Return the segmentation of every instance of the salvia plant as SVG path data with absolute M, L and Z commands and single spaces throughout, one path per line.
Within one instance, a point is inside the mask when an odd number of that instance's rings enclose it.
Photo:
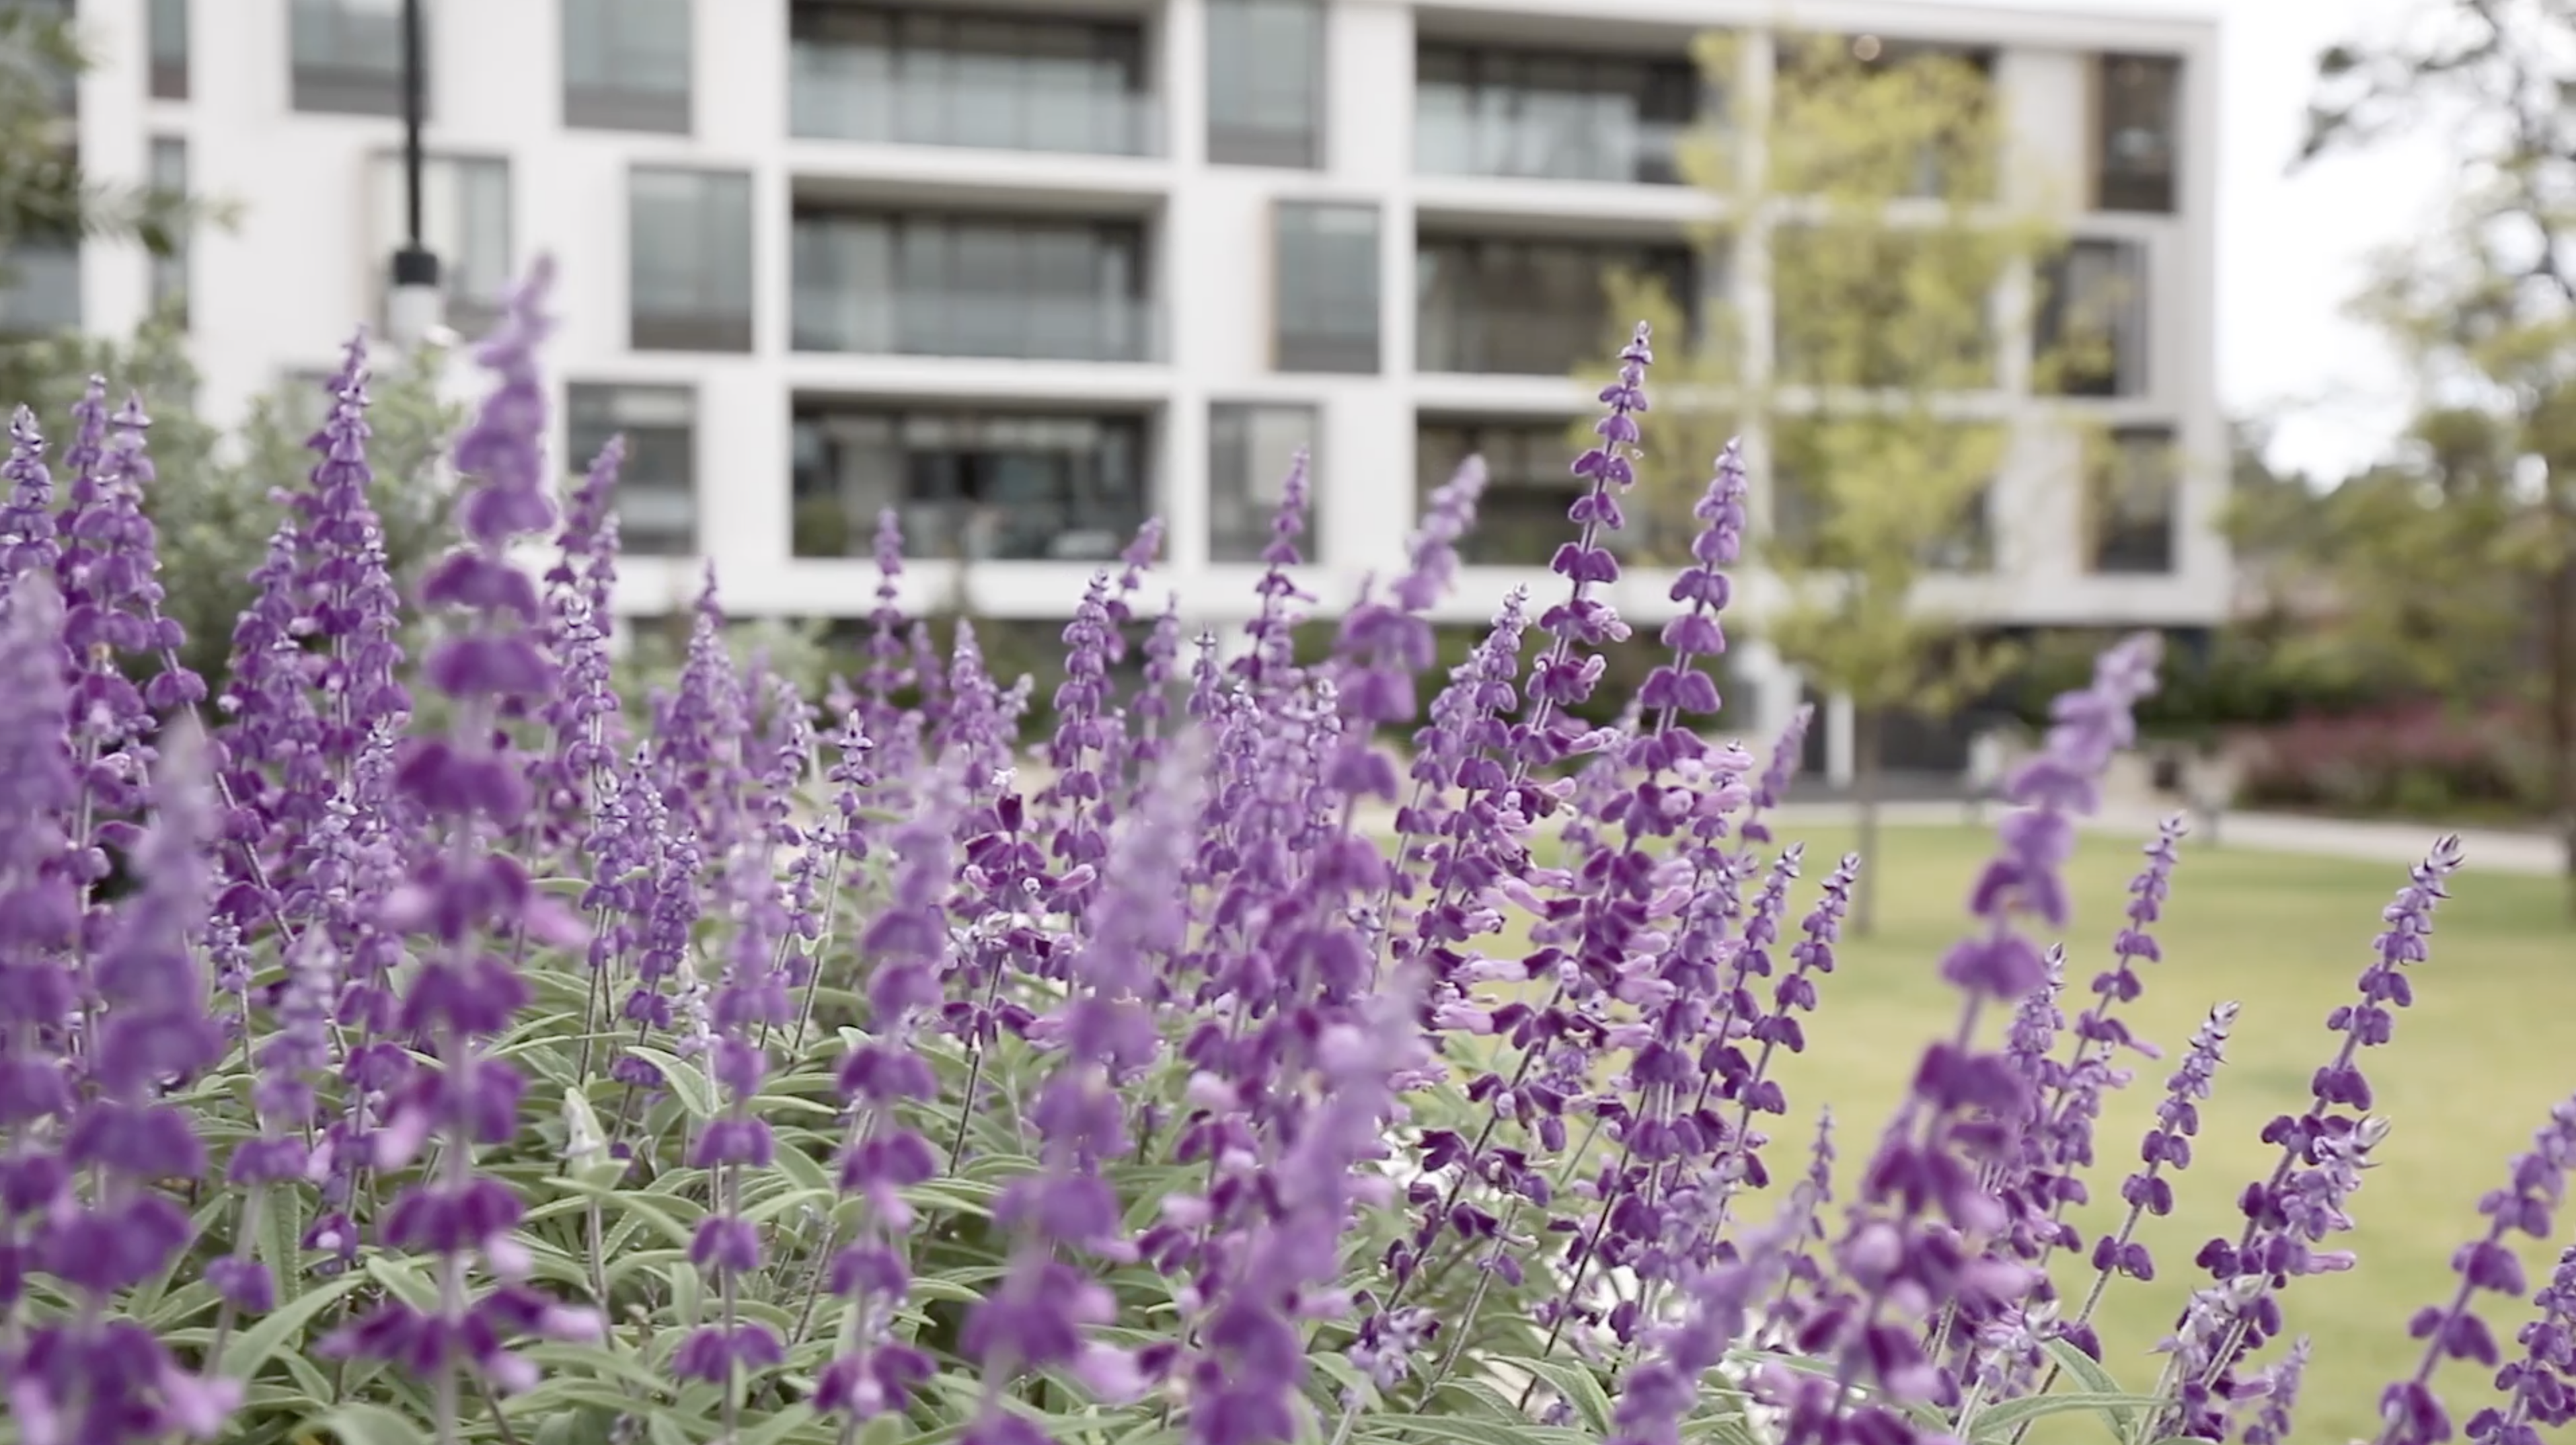
M 1625 1445 L 2019 1440 L 2050 1415 L 2088 1416 L 2119 1442 L 2292 1440 L 2307 1344 L 2282 1337 L 2284 1291 L 2354 1261 L 2342 1241 L 2383 1122 L 2365 1068 L 2407 1005 L 2458 847 L 2439 842 L 2396 892 L 2354 995 L 2327 1017 L 2309 1102 L 2264 1129 L 2278 1161 L 2241 1191 L 2242 1229 L 2163 1264 L 2199 1276 L 2149 1379 L 2113 1380 L 2093 1324 L 2106 1290 L 2150 1276 L 2238 1015 L 2219 1002 L 2168 1067 L 2151 1128 L 2115 1187 L 2094 1170 L 2104 1099 L 2158 1052 L 2129 1029 L 2183 842 L 2178 824 L 2151 843 L 2100 972 L 2081 965 L 2063 868 L 2159 662 L 2151 637 L 2120 644 L 2056 708 L 1937 967 L 1957 1003 L 1878 1131 L 1772 1137 L 1790 1107 L 1780 1078 L 1833 990 L 1838 930 L 1863 859 L 1815 860 L 1772 835 L 1806 717 L 1763 756 L 1709 738 L 1747 489 L 1737 449 L 1716 456 L 1656 667 L 1616 727 L 1579 722 L 1625 624 L 1609 602 L 1652 359 L 1641 327 L 1584 453 L 1552 595 L 1511 594 L 1474 654 L 1436 678 L 1431 625 L 1485 480 L 1472 462 L 1432 498 L 1403 566 L 1340 616 L 1329 656 L 1300 660 L 1303 459 L 1287 482 L 1242 648 L 1224 652 L 1148 590 L 1157 526 L 1072 602 L 1051 734 L 1022 752 L 1027 686 L 989 676 L 967 625 L 944 658 L 900 607 L 903 542 L 888 516 L 859 671 L 820 700 L 727 649 L 712 575 L 677 680 L 634 702 L 611 687 L 617 446 L 562 498 L 544 444 L 548 272 L 541 264 L 478 353 L 491 389 L 455 448 L 457 537 L 404 608 L 369 497 L 367 355 L 350 345 L 308 480 L 288 492 L 217 698 L 182 669 L 140 500 L 153 481 L 144 414 L 94 383 L 59 442 L 14 418 L 0 548 L 0 1433 L 26 1445 L 199 1440 L 674 1444 Z M 2521 1238 L 2550 1239 L 2576 1145 L 2574 1102 L 2502 1174 L 2449 1297 L 2411 1321 L 2423 1366 L 2386 1390 L 2382 1442 L 2527 1442 L 2576 1415 L 2576 1248 L 2532 1291 Z M 2454 1411 L 2428 1383 L 2455 1357 L 2493 1370 L 2490 1396 Z M 2087 1238 L 2069 1210 L 2114 1187 L 2126 1215 Z

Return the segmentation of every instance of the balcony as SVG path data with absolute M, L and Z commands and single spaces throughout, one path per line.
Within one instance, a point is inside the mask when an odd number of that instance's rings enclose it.
M 800 398 L 793 431 L 793 551 L 799 558 L 861 558 L 869 556 L 879 512 L 891 506 L 900 516 L 907 556 L 968 561 L 1100 562 L 1114 558 L 1149 511 L 1143 415 L 892 408 Z
M 1137 223 L 1056 218 L 806 211 L 794 221 L 792 346 L 796 351 L 1046 361 L 1136 363 L 1158 359 L 1155 305 L 1144 293 L 1143 234 Z
M 789 83 L 789 132 L 797 138 L 1071 154 L 1144 157 L 1161 153 L 1162 112 L 1145 84 L 1140 26 L 1032 17 L 999 18 L 811 2 L 794 10 Z
M 1689 307 L 1700 294 L 1696 259 L 1687 247 L 1551 240 L 1477 240 L 1425 237 L 1417 255 L 1417 369 L 1422 372 L 1562 376 L 1611 355 L 1621 338 L 1625 322 L 1610 316 L 1602 280 L 1616 269 L 1658 281 L 1669 295 Z
M 1415 170 L 1430 175 L 1669 185 L 1683 181 L 1677 159 L 1678 144 L 1705 108 L 1699 77 L 1687 59 L 1634 59 L 1425 45 L 1417 55 Z

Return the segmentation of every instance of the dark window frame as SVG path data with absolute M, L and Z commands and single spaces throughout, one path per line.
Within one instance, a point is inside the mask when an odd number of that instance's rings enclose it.
M 635 0 L 562 0 L 559 6 L 562 122 L 566 128 L 647 132 L 686 135 L 694 132 L 695 62 L 693 0 L 654 0 L 677 13 L 680 54 L 678 87 L 636 83 L 619 77 L 633 73 L 619 61 L 652 53 L 653 47 L 631 43 L 636 34 L 653 33 L 631 24 L 620 27 L 612 14 Z M 595 21 L 606 32 L 601 47 L 611 78 L 602 82 L 584 82 L 574 75 L 575 51 L 571 36 L 587 21 Z
M 620 524 L 620 546 L 628 556 L 688 557 L 702 554 L 702 513 L 698 496 L 698 445 L 701 429 L 699 395 L 695 384 L 683 382 L 570 381 L 566 389 L 566 460 L 572 478 L 581 478 L 610 436 L 623 435 L 628 443 L 615 496 Z M 628 521 L 629 503 L 649 492 L 685 498 L 687 519 L 680 545 L 665 545 L 665 536 Z M 681 402 L 688 416 L 681 422 L 639 422 L 620 416 L 623 405 L 638 397 Z M 664 463 L 675 463 L 681 472 L 677 479 L 655 475 Z
M 1329 54 L 1332 8 L 1320 0 L 1209 0 L 1205 15 L 1207 113 L 1205 139 L 1207 158 L 1211 164 L 1310 170 L 1324 169 L 1328 155 L 1331 77 Z M 1263 12 L 1308 15 L 1308 42 L 1301 72 L 1305 115 L 1296 122 L 1273 124 L 1249 114 L 1237 117 L 1225 113 L 1238 102 L 1251 108 L 1262 85 L 1290 74 L 1288 57 L 1259 53 L 1254 30 Z M 1230 40 L 1243 45 L 1243 57 L 1219 54 Z
M 190 0 L 149 0 L 147 12 L 147 87 L 150 98 L 183 101 L 190 98 L 192 60 Z
M 922 7 L 918 5 L 859 7 L 800 0 L 790 9 L 789 134 L 802 138 L 995 149 L 1041 153 L 1148 156 L 1163 150 L 1147 29 L 1135 19 Z M 1077 141 L 1061 118 L 1015 111 L 1021 133 L 996 140 L 960 125 L 960 113 L 991 122 L 994 108 L 978 99 L 998 91 L 1014 99 L 1043 91 L 1050 82 L 1044 62 L 1078 62 L 1090 70 L 1084 99 L 1101 104 L 1085 111 L 1084 135 Z M 857 86 L 863 100 L 872 81 L 880 109 L 874 117 L 837 124 L 810 118 L 805 86 Z M 810 112 L 819 116 L 832 92 L 815 90 Z M 827 79 L 824 71 L 854 67 L 868 74 Z M 979 70 L 990 72 L 967 84 L 958 74 Z
M 758 221 L 754 179 L 749 169 L 638 163 L 629 167 L 627 191 L 629 252 L 626 306 L 631 350 L 748 354 L 757 348 Z M 726 239 L 741 241 L 740 304 L 738 310 L 722 298 L 730 282 L 710 275 L 711 267 L 701 263 L 693 287 L 695 308 L 647 309 L 639 292 L 640 197 L 637 182 L 687 178 L 700 188 L 693 213 L 701 229 L 696 241 L 703 257 L 724 251 Z M 713 191 L 738 194 L 741 204 L 732 212 Z M 735 237 L 718 239 L 717 229 L 737 230 Z
M 350 57 L 352 52 L 363 48 L 352 36 L 364 22 L 347 11 L 343 0 L 291 0 L 288 13 L 291 108 L 301 113 L 400 116 L 404 108 L 400 14 L 393 19 L 393 48 L 383 67 Z M 433 107 L 436 56 L 436 0 L 423 0 L 423 112 Z M 333 59 L 308 62 L 301 55 L 309 38 L 333 54 Z M 328 27 L 326 35 L 307 27 Z
M 1385 229 L 1384 207 L 1376 201 L 1281 198 L 1273 202 L 1272 240 L 1273 361 L 1278 372 L 1377 376 L 1385 370 L 1383 256 Z M 1333 280 L 1349 273 L 1310 263 L 1326 259 L 1319 253 L 1337 242 L 1357 242 L 1318 224 L 1328 216 L 1367 216 L 1365 286 L 1353 289 Z M 1328 323 L 1337 309 L 1368 316 L 1366 334 Z
M 886 286 L 880 299 L 884 340 L 871 346 L 862 336 L 838 343 L 802 328 L 825 320 L 820 306 L 796 305 L 789 344 L 792 350 L 842 354 L 919 355 L 1122 363 L 1148 362 L 1157 352 L 1152 229 L 1141 218 L 980 211 L 813 206 L 798 209 L 791 218 L 791 295 L 803 296 L 812 241 L 833 223 L 881 226 L 885 236 Z M 1088 341 L 1057 348 L 1036 339 L 1043 328 L 1020 331 L 1017 344 L 976 342 L 972 321 L 932 321 L 954 312 L 957 303 L 990 299 L 995 290 L 1026 302 L 1015 314 L 1021 323 L 1039 322 L 1038 303 L 1056 297 L 1076 299 L 1075 290 L 1049 291 L 1034 274 L 1070 254 L 1046 255 L 1043 242 L 1079 237 L 1092 276 L 1082 300 L 1095 306 Z M 1021 285 L 996 288 L 992 281 L 953 276 L 970 251 L 982 250 L 990 263 L 995 241 L 1011 250 L 1010 265 Z M 1121 269 L 1124 285 L 1112 284 Z
M 2180 564 L 2183 479 L 2177 427 L 2167 424 L 2137 424 L 2109 428 L 2085 472 L 2083 556 L 2089 576 L 2172 576 Z M 2132 505 L 2151 487 L 2157 495 L 2153 508 Z M 2151 473 L 2141 481 L 2139 471 Z
M 149 302 L 156 312 L 168 304 L 178 325 L 184 330 L 191 324 L 190 281 L 190 238 L 183 230 L 174 240 L 170 255 L 147 256 Z M 183 136 L 153 135 L 148 142 L 148 171 L 152 187 L 183 196 L 191 194 L 189 142 Z
M 1286 471 L 1266 476 L 1262 459 L 1254 455 L 1251 426 L 1259 414 L 1300 415 L 1310 460 L 1310 485 L 1304 531 L 1299 540 L 1301 556 L 1308 564 L 1321 561 L 1321 492 L 1312 485 L 1323 448 L 1323 407 L 1310 400 L 1220 400 L 1209 402 L 1206 535 L 1208 560 L 1215 565 L 1254 564 L 1270 541 Z
M 2094 57 L 2091 151 L 2095 210 L 2109 213 L 2173 214 L 2179 211 L 2187 66 L 2182 56 L 2108 53 Z M 2120 137 L 2132 128 L 2147 135 L 2149 155 L 2161 158 L 2126 162 L 2118 155 Z M 2125 99 L 2140 109 L 2134 126 L 2122 126 Z M 2125 67 L 2134 73 L 2127 81 L 2120 74 Z
M 2136 397 L 2150 391 L 2152 323 L 2148 297 L 2151 254 L 2145 242 L 2117 237 L 2077 237 L 2039 267 L 2040 303 L 2033 318 L 2032 345 L 2034 363 L 2045 363 L 2063 347 L 2068 353 L 2056 356 L 2056 374 L 2033 377 L 2051 395 L 2090 398 Z M 2090 295 L 2076 289 L 2074 274 L 2082 256 L 2106 258 L 2102 268 L 2112 286 L 2128 286 L 2128 294 Z M 2074 356 L 2071 348 L 2099 346 L 2108 351 L 2106 357 Z
M 1539 568 L 1547 566 L 1560 546 L 1577 535 L 1567 513 L 1587 484 L 1571 470 L 1581 450 L 1576 444 L 1578 416 L 1539 419 L 1418 414 L 1415 423 L 1415 497 L 1418 516 L 1434 490 L 1448 482 L 1468 455 L 1483 456 L 1487 469 L 1486 488 L 1478 502 L 1478 522 L 1457 544 L 1462 563 L 1469 566 Z M 1602 539 L 1613 552 L 1625 554 L 1638 539 L 1631 533 L 1614 533 Z
M 1672 185 L 1684 184 L 1674 140 L 1704 117 L 1724 114 L 1723 96 L 1689 59 L 1630 52 L 1579 52 L 1445 40 L 1434 37 L 1417 42 L 1414 98 L 1417 140 L 1414 162 L 1416 172 L 1530 180 L 1565 180 Z M 1619 98 L 1634 101 L 1628 121 L 1640 130 L 1639 145 L 1627 174 L 1564 174 L 1551 169 L 1469 166 L 1463 171 L 1426 172 L 1418 140 L 1425 103 L 1438 91 L 1460 92 L 1471 128 L 1478 131 L 1495 119 L 1480 113 L 1494 96 L 1515 123 L 1530 123 L 1526 113 L 1536 97 L 1545 94 Z M 1540 71 L 1558 68 L 1571 83 L 1561 87 L 1536 84 Z M 1646 127 L 1671 127 L 1672 135 L 1660 148 L 1645 140 Z M 1621 71 L 1631 72 L 1632 86 L 1607 83 Z M 1455 72 L 1457 79 L 1424 79 L 1435 70 Z
M 1150 414 L 1146 410 L 1028 406 L 928 405 L 799 397 L 792 408 L 791 555 L 800 558 L 863 558 L 870 554 L 879 509 L 893 505 L 904 517 L 906 557 L 924 560 L 1096 563 L 1113 560 L 1157 504 Z M 881 432 L 883 494 L 851 498 L 848 485 L 847 433 L 865 428 Z M 1078 426 L 1092 429 L 1088 452 L 1027 442 L 1027 434 Z M 1062 482 L 1054 497 L 989 497 L 989 492 L 1035 481 Z M 917 430 L 963 432 L 936 444 L 916 444 L 909 435 Z M 1127 497 L 1108 494 L 1122 461 Z M 1086 505 L 1100 508 L 1084 525 L 1069 525 Z M 979 532 L 988 548 L 964 557 Z M 1060 551 L 1066 540 L 1085 538 L 1091 545 Z
M 1724 265 L 1687 240 L 1584 239 L 1552 236 L 1460 234 L 1435 229 L 1417 233 L 1415 252 L 1416 371 L 1436 374 L 1564 376 L 1608 353 L 1626 319 L 1611 317 L 1601 279 L 1616 268 L 1664 282 L 1696 331 L 1713 287 L 1723 283 Z M 1556 314 L 1548 356 L 1528 356 L 1538 334 L 1526 324 L 1532 316 L 1555 310 L 1564 298 L 1550 296 L 1547 307 L 1497 307 L 1496 295 L 1531 296 L 1544 269 L 1567 265 L 1588 276 L 1591 317 Z M 1426 338 L 1455 337 L 1441 349 L 1456 355 L 1435 355 Z M 1517 267 L 1522 278 L 1497 274 Z M 1436 315 L 1443 306 L 1455 315 Z

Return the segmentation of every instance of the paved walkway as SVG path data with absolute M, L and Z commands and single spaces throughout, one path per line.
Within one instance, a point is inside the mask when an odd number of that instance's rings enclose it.
M 2193 818 L 2193 835 L 2200 847 L 2233 847 L 2256 851 L 2298 853 L 2386 863 L 2400 868 L 2420 859 L 2444 830 L 2460 833 L 2466 869 L 2503 873 L 2555 875 L 2562 867 L 2561 845 L 2548 835 L 2492 829 L 2446 830 L 2434 824 L 2370 822 L 2254 812 L 2232 812 L 2221 817 L 2213 840 L 2205 820 Z M 1973 816 L 1963 802 L 1900 802 L 1884 804 L 1883 819 L 1895 825 L 1958 824 Z M 2114 807 L 2087 823 L 2087 830 L 2148 839 L 2164 815 L 2147 809 Z M 1799 805 L 1793 801 L 1781 812 L 1784 835 L 1802 822 L 1846 826 L 1856 814 L 1852 804 L 1836 802 Z

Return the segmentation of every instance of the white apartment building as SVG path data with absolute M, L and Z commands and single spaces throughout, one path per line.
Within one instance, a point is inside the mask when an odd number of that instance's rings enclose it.
M 1737 32 L 1748 85 L 1769 74 L 1774 26 L 1958 48 L 1990 74 L 2020 150 L 2075 203 L 2068 285 L 2119 287 L 2113 364 L 2061 396 L 2032 396 L 2028 328 L 2004 328 L 1993 389 L 1962 404 L 2011 428 L 2010 458 L 1989 499 L 1997 564 L 1930 589 L 1998 626 L 2211 626 L 2227 609 L 2224 439 L 2211 380 L 2217 33 L 2212 20 L 2042 13 L 1922 0 L 427 0 L 427 240 L 445 265 L 451 323 L 470 333 L 535 253 L 555 254 L 564 455 L 577 464 L 613 429 L 630 435 L 621 608 L 656 614 L 682 606 L 710 557 L 736 615 L 856 615 L 871 605 L 873 518 L 895 506 L 915 547 L 906 604 L 926 609 L 954 596 L 959 555 L 980 614 L 1057 619 L 1146 514 L 1170 525 L 1162 576 L 1191 618 L 1219 626 L 1246 616 L 1264 523 L 1291 450 L 1312 445 L 1318 485 L 1310 587 L 1332 605 L 1397 566 L 1420 499 L 1471 448 L 1489 458 L 1486 523 L 1444 620 L 1481 622 L 1516 583 L 1542 597 L 1570 488 L 1564 426 L 1596 405 L 1569 371 L 1598 347 L 1603 266 L 1642 263 L 1714 306 L 1762 315 L 1759 276 L 1686 240 L 1718 204 L 1675 177 L 1672 145 L 1714 93 L 1687 58 L 1695 33 Z M 209 415 L 227 421 L 282 377 L 326 374 L 354 324 L 381 325 L 390 256 L 400 242 L 399 0 L 76 0 L 99 67 L 78 88 L 80 156 L 93 175 L 178 181 L 243 209 L 175 266 L 105 247 L 29 269 L 18 290 L 60 286 L 91 329 L 125 331 L 162 295 L 184 290 Z M 1799 684 L 1755 641 L 1733 659 L 1764 729 L 1795 703 Z M 2132 462 L 2107 483 L 2054 418 L 2074 406 L 2109 424 Z M 1659 620 L 1667 579 L 1637 571 L 1615 600 L 1641 625 Z M 1820 761 L 1849 768 L 1848 715 L 1829 708 Z M 1753 576 L 1738 594 L 1756 618 L 1777 591 Z

